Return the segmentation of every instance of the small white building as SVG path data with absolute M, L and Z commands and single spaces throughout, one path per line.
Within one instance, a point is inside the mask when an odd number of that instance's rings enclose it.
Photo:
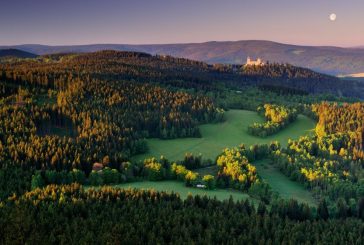
M 247 57 L 247 60 L 245 66 L 253 66 L 251 65 L 259 66 L 263 66 L 264 64 L 263 60 L 260 58 L 256 59 L 258 60 L 253 60 L 249 57 Z

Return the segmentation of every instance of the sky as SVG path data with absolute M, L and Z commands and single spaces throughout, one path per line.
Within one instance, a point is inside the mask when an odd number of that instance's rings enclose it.
M 189 43 L 194 42 L 219 41 L 254 40 L 268 40 L 286 43 L 306 45 L 326 45 L 347 47 L 354 46 L 364 46 L 364 0 L 98 0 L 0 0 L 0 45 L 31 44 L 66 45 L 106 43 L 125 44 Z M 329 19 L 330 13 L 334 13 L 338 16 L 334 22 Z

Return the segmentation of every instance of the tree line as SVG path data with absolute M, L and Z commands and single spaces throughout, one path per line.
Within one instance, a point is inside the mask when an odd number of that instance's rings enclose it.
M 0 205 L 0 240 L 2 244 L 13 243 L 72 243 L 117 243 L 150 244 L 161 243 L 165 244 L 208 243 L 231 243 L 238 244 L 253 243 L 270 244 L 281 243 L 303 244 L 301 243 L 359 244 L 363 243 L 364 225 L 363 221 L 358 218 L 352 218 L 342 219 L 321 217 L 325 212 L 312 210 L 306 206 L 293 201 L 275 203 L 270 209 L 261 203 L 257 209 L 247 201 L 234 202 L 232 199 L 224 201 L 197 196 L 190 196 L 185 200 L 181 200 L 177 194 L 170 194 L 163 192 L 117 189 L 108 187 L 85 190 L 77 184 L 62 186 L 50 185 L 43 189 L 36 189 L 21 196 L 13 196 Z
M 248 132 L 253 135 L 263 137 L 265 137 L 273 134 L 284 128 L 297 119 L 298 114 L 296 109 L 277 105 L 266 104 L 263 106 L 257 108 L 258 114 L 264 116 L 267 121 L 264 123 L 254 123 L 248 127 Z

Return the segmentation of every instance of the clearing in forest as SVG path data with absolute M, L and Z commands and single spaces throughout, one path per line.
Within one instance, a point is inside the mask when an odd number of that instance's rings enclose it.
M 179 194 L 182 199 L 186 199 L 190 194 L 194 196 L 198 195 L 202 197 L 206 195 L 207 197 L 212 198 L 216 197 L 216 199 L 221 200 L 227 200 L 231 197 L 236 201 L 250 199 L 248 200 L 256 205 L 259 204 L 259 200 L 255 199 L 251 197 L 246 193 L 240 192 L 236 190 L 228 189 L 220 189 L 210 190 L 187 187 L 183 184 L 185 183 L 171 180 L 173 181 L 145 181 L 135 182 L 113 185 L 114 188 L 119 188 L 126 189 L 130 188 L 134 189 L 153 189 L 157 191 L 164 191 L 170 193 L 174 192 Z
M 299 202 L 303 203 L 307 203 L 311 206 L 316 206 L 317 204 L 311 193 L 306 189 L 305 189 L 303 185 L 297 182 L 291 180 L 286 176 L 277 168 L 272 164 L 270 164 L 270 159 L 266 159 L 259 161 L 255 161 L 253 164 L 256 166 L 258 174 L 270 185 L 273 191 L 278 192 L 280 197 L 286 199 L 295 199 Z
M 150 157 L 154 157 L 158 158 L 162 155 L 171 160 L 181 160 L 187 151 L 194 154 L 202 154 L 203 159 L 210 159 L 214 160 L 220 154 L 224 148 L 229 148 L 237 146 L 242 143 L 246 145 L 269 143 L 276 140 L 280 142 L 282 146 L 286 146 L 289 139 L 298 139 L 299 137 L 309 133 L 315 126 L 315 122 L 306 116 L 299 115 L 296 121 L 291 124 L 277 133 L 265 138 L 256 137 L 248 133 L 248 126 L 256 122 L 264 122 L 264 118 L 258 115 L 256 112 L 244 110 L 230 110 L 225 113 L 225 119 L 224 123 L 206 124 L 199 126 L 203 138 L 187 138 L 167 140 L 155 139 L 146 139 L 149 149 L 148 153 L 137 155 L 131 159 L 137 161 Z

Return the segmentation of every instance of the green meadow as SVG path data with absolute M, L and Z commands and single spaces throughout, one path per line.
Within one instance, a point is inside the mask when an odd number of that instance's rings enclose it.
M 307 117 L 302 115 L 299 115 L 296 121 L 276 134 L 269 136 L 265 138 L 261 138 L 248 134 L 247 130 L 249 125 L 255 122 L 262 122 L 265 120 L 255 112 L 244 110 L 230 110 L 225 113 L 225 121 L 222 123 L 200 125 L 200 129 L 202 136 L 201 138 L 187 138 L 167 140 L 155 139 L 147 139 L 147 143 L 149 148 L 149 152 L 132 157 L 134 161 L 142 160 L 149 157 L 155 157 L 159 158 L 162 155 L 171 160 L 181 160 L 187 151 L 194 154 L 202 154 L 204 159 L 210 159 L 214 160 L 216 157 L 224 148 L 237 146 L 242 143 L 246 145 L 269 143 L 276 140 L 280 142 L 283 146 L 287 145 L 288 139 L 296 139 L 303 135 L 308 134 L 315 126 L 314 121 Z
M 224 123 L 206 124 L 200 126 L 202 138 L 188 138 L 168 140 L 154 139 L 147 139 L 147 143 L 149 148 L 149 152 L 140 155 L 134 156 L 132 160 L 137 161 L 150 157 L 155 157 L 159 158 L 162 155 L 170 160 L 181 160 L 187 152 L 195 154 L 202 154 L 204 159 L 210 159 L 214 160 L 223 149 L 237 146 L 243 143 L 246 145 L 269 143 L 273 141 L 279 141 L 282 146 L 286 146 L 289 139 L 297 139 L 301 136 L 308 134 L 315 128 L 315 122 L 306 116 L 299 115 L 296 121 L 276 134 L 263 138 L 250 135 L 247 130 L 249 125 L 255 122 L 262 122 L 265 120 L 255 112 L 244 110 L 230 110 L 225 113 L 225 119 Z M 299 183 L 292 181 L 278 170 L 273 165 L 269 164 L 269 160 L 258 161 L 253 163 L 257 168 L 258 173 L 265 181 L 269 183 L 273 191 L 277 192 L 283 198 L 288 199 L 293 198 L 311 205 L 317 205 L 311 194 Z M 228 189 L 206 190 L 186 187 L 182 182 L 172 181 L 166 181 L 156 182 L 144 181 L 142 182 L 128 183 L 114 186 L 124 188 L 153 189 L 158 191 L 162 191 L 179 193 L 182 198 L 186 198 L 189 194 L 196 195 L 206 195 L 211 198 L 215 197 L 221 200 L 228 199 L 231 195 L 234 200 L 248 199 L 256 204 L 257 200 L 244 193 Z M 217 166 L 211 166 L 195 170 L 202 176 L 208 174 L 217 175 Z
M 291 180 L 277 169 L 274 165 L 270 164 L 269 158 L 264 160 L 254 162 L 258 173 L 261 177 L 264 180 L 271 186 L 272 190 L 279 193 L 279 196 L 285 199 L 290 199 L 292 198 L 297 200 L 298 202 L 307 203 L 312 206 L 318 205 L 317 204 L 312 195 L 308 190 L 304 188 L 304 186 L 297 182 Z
M 113 185 L 114 188 L 130 189 L 142 189 L 146 190 L 153 189 L 157 191 L 164 191 L 170 193 L 178 193 L 182 199 L 186 199 L 190 195 L 194 196 L 197 195 L 202 196 L 206 196 L 210 198 L 215 198 L 219 200 L 226 200 L 230 198 L 230 196 L 235 200 L 244 200 L 248 199 L 256 205 L 260 201 L 251 197 L 245 193 L 230 189 L 221 189 L 209 190 L 196 188 L 186 187 L 183 182 L 173 181 L 142 181 L 140 182 L 135 182 Z M 92 187 L 86 187 L 87 189 Z

